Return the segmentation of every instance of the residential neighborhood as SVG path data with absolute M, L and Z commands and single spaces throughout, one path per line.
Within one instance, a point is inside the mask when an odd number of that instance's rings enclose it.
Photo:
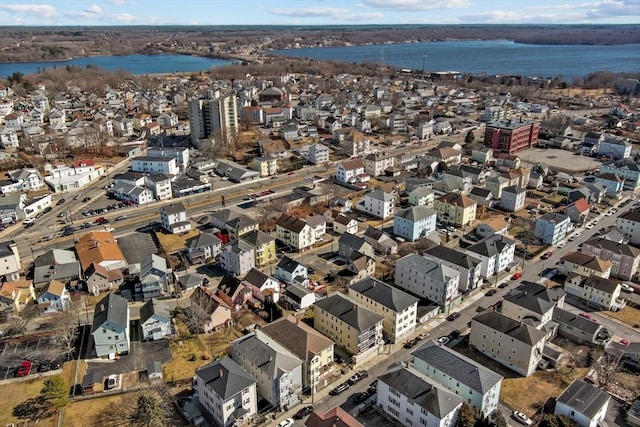
M 612 425 L 613 410 L 634 426 L 632 404 L 639 408 L 640 282 L 640 151 L 637 98 L 629 108 L 616 93 L 592 99 L 590 108 L 582 97 L 528 99 L 518 88 L 533 82 L 523 77 L 516 88 L 477 85 L 457 74 L 394 73 L 386 77 L 343 74 L 329 76 L 284 71 L 275 76 L 245 74 L 229 80 L 209 73 L 155 75 L 144 86 L 129 78 L 96 92 L 69 83 L 64 91 L 49 89 L 44 81 L 25 93 L 3 85 L 0 94 L 0 158 L 5 176 L 0 185 L 0 380 L 15 388 L 61 374 L 69 382 L 71 407 L 133 393 L 160 384 L 167 389 L 176 425 L 210 426 L 295 425 L 457 426 L 470 415 L 491 425 L 553 425 L 552 415 L 580 426 Z

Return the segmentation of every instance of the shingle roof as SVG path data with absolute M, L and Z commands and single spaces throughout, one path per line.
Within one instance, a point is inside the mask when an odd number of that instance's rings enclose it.
M 457 381 L 482 394 L 484 394 L 502 380 L 502 376 L 446 346 L 442 346 L 431 340 L 412 352 L 413 358 L 422 360 L 428 365 L 442 372 Z
M 261 328 L 261 331 L 275 340 L 303 360 L 309 360 L 328 347 L 333 345 L 333 341 L 323 335 L 305 323 L 291 318 L 283 318 Z
M 215 394 L 219 396 L 225 401 L 246 389 L 257 382 L 234 361 L 230 357 L 225 357 L 211 363 L 197 370 L 196 374 Z
M 368 309 L 347 297 L 335 292 L 334 294 L 316 303 L 317 307 L 329 313 L 335 317 L 340 319 L 357 330 L 362 331 L 367 330 L 384 319 L 382 316 Z
M 539 284 L 532 282 L 524 282 L 509 293 L 504 296 L 504 300 L 515 305 L 520 306 L 530 311 L 537 313 L 541 315 L 548 312 L 552 307 L 556 305 L 557 300 L 566 295 L 565 291 L 559 287 L 548 288 Z
M 363 295 L 396 312 L 401 312 L 412 305 L 417 304 L 418 299 L 396 288 L 390 286 L 374 278 L 368 277 L 349 286 L 349 288 Z
M 279 268 L 288 272 L 289 273 L 293 273 L 300 263 L 294 259 L 291 258 L 285 255 L 282 258 L 279 262 L 277 266 Z
M 459 193 L 451 192 L 439 197 L 437 200 L 442 203 L 457 206 L 464 207 L 468 207 L 478 204 L 474 200 Z
M 414 222 L 418 222 L 430 217 L 434 217 L 438 214 L 434 210 L 425 206 L 420 205 L 416 206 L 413 206 L 401 211 L 395 215 L 396 217 L 400 217 L 408 220 Z
M 231 343 L 233 350 L 239 352 L 242 356 L 244 360 L 248 360 L 251 364 L 267 374 L 269 378 L 276 378 L 280 377 L 282 373 L 291 371 L 302 364 L 301 360 L 291 355 L 283 353 L 268 345 L 256 337 L 255 333 L 239 338 L 239 339 Z
M 448 282 L 450 278 L 458 276 L 461 274 L 452 268 L 429 259 L 417 254 L 410 254 L 396 261 L 396 267 L 398 263 L 409 266 L 410 269 L 415 271 L 422 275 L 430 277 L 442 283 Z
M 467 269 L 475 268 L 481 262 L 468 255 L 455 249 L 450 248 L 441 245 L 437 245 L 425 251 L 424 253 L 427 258 L 434 258 L 446 261 Z
M 178 202 L 175 202 L 169 205 L 165 206 L 164 206 L 160 209 L 163 210 L 167 215 L 174 214 L 184 212 L 186 211 L 186 209 L 182 203 Z
M 580 252 L 570 252 L 561 257 L 561 260 L 581 266 L 599 272 L 603 272 L 610 268 L 614 264 L 610 261 L 606 261 L 600 259 L 595 256 L 588 255 Z
M 318 409 L 311 413 L 305 422 L 305 427 L 363 427 L 363 424 L 339 406 L 335 406 L 325 413 L 321 413 Z
M 509 247 L 515 245 L 515 241 L 499 234 L 494 234 L 483 239 L 479 242 L 468 247 L 467 250 L 487 257 L 491 257 L 502 252 Z
M 558 307 L 553 308 L 552 320 L 562 324 L 569 325 L 574 328 L 592 335 L 595 334 L 602 325 L 600 324 L 571 312 L 565 310 Z
M 576 411 L 585 415 L 590 419 L 593 419 L 603 406 L 608 404 L 610 397 L 607 393 L 601 390 L 595 386 L 587 383 L 581 380 L 574 380 L 562 393 L 561 395 L 557 397 L 556 402 L 564 404 Z
M 531 346 L 535 345 L 545 338 L 545 333 L 528 324 L 522 323 L 512 319 L 500 313 L 491 310 L 487 310 L 475 315 L 472 320 L 498 331 L 513 338 L 514 339 Z
M 140 323 L 143 324 L 155 314 L 166 319 L 170 321 L 171 317 L 170 310 L 166 303 L 158 299 L 152 298 L 145 303 L 140 309 Z
M 633 209 L 623 214 L 618 217 L 619 219 L 623 219 L 629 221 L 636 222 L 640 222 L 640 209 Z
M 594 237 L 584 242 L 583 251 L 585 246 L 591 246 L 596 248 L 603 249 L 619 254 L 635 258 L 640 256 L 640 249 L 634 246 L 629 245 L 610 240 L 600 237 Z
M 441 419 L 448 415 L 463 402 L 463 399 L 435 385 L 428 382 L 421 376 L 405 368 L 398 368 L 378 377 L 378 380 L 386 384 L 397 391 L 411 402 L 425 409 L 430 413 Z
M 275 238 L 264 232 L 258 230 L 254 230 L 240 237 L 240 239 L 254 246 L 255 247 L 264 245 L 269 243 L 275 240 Z
M 95 231 L 86 234 L 79 239 L 75 246 L 83 271 L 93 262 L 99 263 L 105 261 L 121 261 L 126 262 L 122 252 L 111 232 Z
M 99 301 L 95 308 L 92 331 L 92 333 L 102 326 L 107 321 L 116 325 L 123 327 L 124 329 L 128 328 L 128 304 L 126 299 L 118 295 L 110 293 Z
M 394 196 L 382 190 L 375 190 L 368 193 L 364 197 L 385 202 L 389 202 L 394 200 Z
M 296 233 L 300 233 L 304 228 L 307 224 L 302 220 L 293 216 L 283 213 L 278 219 L 276 223 L 279 226 Z

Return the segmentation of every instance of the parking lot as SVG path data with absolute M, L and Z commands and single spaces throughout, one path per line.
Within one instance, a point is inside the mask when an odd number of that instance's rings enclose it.
M 23 361 L 28 360 L 34 362 L 31 373 L 38 372 L 39 369 L 54 368 L 51 365 L 61 364 L 65 359 L 60 357 L 60 349 L 54 337 L 42 337 L 29 340 L 21 341 L 17 340 L 7 341 L 0 343 L 0 379 L 6 379 L 15 377 L 19 366 Z

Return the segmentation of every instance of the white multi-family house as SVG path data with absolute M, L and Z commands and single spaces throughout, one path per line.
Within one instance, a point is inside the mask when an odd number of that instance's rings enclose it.
M 607 393 L 596 386 L 576 378 L 556 399 L 554 415 L 560 416 L 564 416 L 572 420 L 579 427 L 596 427 L 603 424 L 606 416 L 611 396 Z
M 220 426 L 226 427 L 245 424 L 257 414 L 257 393 L 256 380 L 250 376 L 247 372 L 229 357 L 224 357 L 198 369 L 195 374 L 195 388 L 198 392 L 198 401 L 212 419 Z
M 557 265 L 559 271 L 565 275 L 572 273 L 577 273 L 584 276 L 594 275 L 605 278 L 609 278 L 612 270 L 613 264 L 611 261 L 603 260 L 594 255 L 589 255 L 579 252 L 568 252 L 560 258 L 556 265 Z
M 395 166 L 396 162 L 395 154 L 390 153 L 379 153 L 381 152 L 367 155 L 364 160 L 365 166 L 365 173 L 371 176 L 377 176 L 384 175 L 387 168 Z
M 175 157 L 161 157 L 139 156 L 131 159 L 131 170 L 135 172 L 150 173 L 159 173 L 176 176 L 180 173 L 180 169 L 178 165 Z
M 326 233 L 326 225 L 327 225 L 326 221 L 322 215 L 313 215 L 306 218 L 305 221 L 309 227 L 311 227 L 314 242 L 321 242 L 323 239 L 323 237 Z
M 185 171 L 189 167 L 190 157 L 190 149 L 187 147 L 152 147 L 147 150 L 146 156 L 152 158 L 156 157 L 165 158 L 176 158 L 176 164 L 181 171 Z
M 628 140 L 613 135 L 605 134 L 603 139 L 600 143 L 598 149 L 598 155 L 611 157 L 615 159 L 626 159 L 631 157 L 632 144 Z
M 395 367 L 379 376 L 377 382 L 376 402 L 378 408 L 397 425 L 405 427 L 419 426 L 438 427 L 454 427 L 457 423 L 460 410 L 464 401 L 462 397 L 455 395 L 433 381 L 429 381 L 421 374 L 411 368 Z
M 287 245 L 296 250 L 302 250 L 315 244 L 316 242 L 314 231 L 311 226 L 304 221 L 298 218 L 285 213 L 283 213 L 278 219 L 276 223 L 276 238 L 286 245 Z
M 435 196 L 434 190 L 432 188 L 425 186 L 421 186 L 416 188 L 409 192 L 408 197 L 408 201 L 411 205 L 415 206 L 422 205 L 428 206 L 432 206 L 434 202 Z
M 514 320 L 502 314 L 492 310 L 487 310 L 474 316 L 471 321 L 471 331 L 468 345 L 512 370 L 524 376 L 529 376 L 533 374 L 542 358 L 543 349 L 546 341 L 546 333 L 529 324 Z
M 477 408 L 485 418 L 489 416 L 498 406 L 503 377 L 495 372 L 448 347 L 439 344 L 431 339 L 412 352 L 413 369 L 414 369 L 458 396 L 464 396 L 468 404 Z
M 396 261 L 394 280 L 395 285 L 400 288 L 406 290 L 415 295 L 428 299 L 441 306 L 449 307 L 457 296 L 458 294 L 460 278 L 460 273 L 452 268 L 429 259 L 414 253 L 405 256 Z
M 372 277 L 368 277 L 353 284 L 348 287 L 348 296 L 384 317 L 383 324 L 383 334 L 392 342 L 397 343 L 412 333 L 416 327 L 416 316 L 418 299 L 396 288 L 390 286 Z
M 396 198 L 393 194 L 387 193 L 382 190 L 374 190 L 364 195 L 364 201 L 363 210 L 369 214 L 377 218 L 386 219 L 393 216 Z
M 92 160 L 81 160 L 75 162 L 73 166 L 69 167 L 61 165 L 49 171 L 49 175 L 45 179 L 46 183 L 56 192 L 61 192 L 83 188 L 101 177 L 105 173 L 103 166 L 96 166 Z
M 334 218 L 332 222 L 334 232 L 338 234 L 348 233 L 351 234 L 355 234 L 358 229 L 358 221 L 354 217 L 349 215 L 340 214 Z
M 284 282 L 288 284 L 296 283 L 307 286 L 308 281 L 308 271 L 306 266 L 291 258 L 285 255 L 281 259 L 277 265 L 275 275 Z
M 15 241 L 11 240 L 0 243 L 0 278 L 4 278 L 4 281 L 9 282 L 19 280 L 20 276 L 20 272 L 22 267 L 17 245 Z
M 156 119 L 156 121 L 161 125 L 159 126 L 168 127 L 172 127 L 177 126 L 179 122 L 179 118 L 177 114 L 173 112 L 167 112 L 160 114 Z
M 165 302 L 154 298 L 152 298 L 145 303 L 140 309 L 140 326 L 142 330 L 142 340 L 159 340 L 172 334 L 171 311 Z
M 437 245 L 423 252 L 424 256 L 429 259 L 452 268 L 460 273 L 459 286 L 459 292 L 465 292 L 477 288 L 482 281 L 481 268 L 482 264 L 480 260 L 475 258 L 468 254 L 442 245 Z
M 253 246 L 243 240 L 236 240 L 238 241 L 233 241 L 223 246 L 220 255 L 220 263 L 222 268 L 238 276 L 243 276 L 255 267 L 255 250 Z
M 273 176 L 277 174 L 278 166 L 278 160 L 274 157 L 264 156 L 266 157 L 257 157 L 253 159 L 250 165 L 251 168 L 259 172 L 261 177 Z
M 566 215 L 553 212 L 549 212 L 537 219 L 534 228 L 534 235 L 542 240 L 542 242 L 548 245 L 555 246 L 566 236 L 570 222 L 570 218 Z
M 611 173 L 624 178 L 624 190 L 633 191 L 638 188 L 640 188 L 640 163 L 630 160 L 620 160 L 618 161 L 613 161 L 602 164 L 600 171 L 602 173 Z M 0 130 L 0 139 L 2 134 Z
M 8 127 L 2 126 L 4 127 L 0 127 L 0 147 L 4 149 L 15 148 L 19 147 L 19 142 L 18 135 L 15 129 Z
M 345 161 L 337 165 L 336 172 L 336 180 L 347 183 L 364 182 L 368 181 L 368 176 L 365 172 L 365 166 L 362 160 L 358 159 L 353 160 Z
M 46 185 L 37 169 L 29 168 L 24 168 L 17 170 L 8 172 L 8 175 L 12 183 L 14 183 L 17 187 L 12 191 L 35 191 L 40 190 Z
M 520 187 L 516 186 L 511 186 L 503 189 L 500 199 L 500 207 L 505 210 L 509 212 L 517 212 L 523 209 L 525 205 L 526 194 L 526 190 Z
M 616 227 L 624 236 L 628 240 L 630 244 L 634 244 L 636 245 L 640 244 L 640 209 L 632 209 L 621 215 L 617 217 L 616 222 Z
M 495 234 L 481 240 L 481 241 L 470 246 L 465 251 L 474 258 L 479 259 L 481 263 L 480 275 L 484 277 L 490 277 L 508 269 L 514 266 L 515 241 L 499 234 Z
M 437 213 L 433 209 L 419 205 L 410 207 L 399 212 L 394 217 L 394 221 L 393 232 L 395 235 L 410 241 L 414 241 L 427 235 L 436 230 L 436 223 Z
M 612 280 L 594 275 L 586 276 L 575 273 L 571 273 L 567 277 L 564 284 L 564 289 L 567 293 L 575 296 L 579 298 L 586 304 L 595 308 L 604 310 L 615 311 L 621 310 L 626 305 L 626 301 L 620 298 L 621 290 L 621 284 L 617 281 Z
M 640 267 L 640 249 L 634 246 L 618 242 L 601 237 L 594 237 L 584 242 L 580 252 L 586 255 L 595 256 L 599 259 L 612 262 L 612 266 L 610 276 L 625 280 L 631 280 Z
M 56 280 L 51 280 L 49 283 L 40 294 L 37 299 L 38 307 L 43 309 L 43 312 L 48 313 L 52 313 L 66 311 L 69 306 L 71 300 L 70 295 L 64 283 Z
M 603 172 L 595 177 L 595 182 L 602 184 L 605 188 L 609 197 L 614 198 L 619 197 L 624 187 L 624 178 L 614 173 Z
M 312 163 L 316 165 L 323 164 L 329 162 L 329 148 L 322 144 L 317 143 L 309 146 L 307 160 Z
M 339 293 L 335 293 L 319 301 L 314 306 L 314 328 L 331 339 L 339 346 L 354 357 L 358 362 L 377 353 L 378 349 L 384 341 L 382 333 L 384 317 L 352 299 Z
M 273 340 L 287 349 L 303 361 L 303 383 L 305 387 L 309 387 L 312 394 L 316 392 L 317 388 L 333 375 L 334 371 L 332 367 L 334 354 L 334 342 L 305 323 L 291 316 L 287 318 L 282 318 L 256 330 L 255 334 L 264 342 L 270 345 Z
M 294 406 L 301 402 L 303 382 L 303 361 L 280 344 L 271 340 L 267 342 L 262 341 L 258 335 L 251 333 L 231 342 L 231 358 L 256 380 L 258 394 L 274 407 L 285 410 Z
M 187 217 L 186 209 L 182 203 L 178 202 L 160 208 L 160 213 L 161 225 L 168 233 L 175 234 L 185 233 L 191 230 L 191 224 Z

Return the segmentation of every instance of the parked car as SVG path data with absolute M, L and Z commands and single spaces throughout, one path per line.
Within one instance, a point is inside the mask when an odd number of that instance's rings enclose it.
M 104 224 L 109 223 L 109 220 L 107 218 L 103 217 L 100 217 L 95 220 L 95 223 L 100 224 Z
M 294 421 L 292 418 L 288 418 L 284 420 L 282 420 L 279 424 L 278 422 L 278 427 L 290 427 L 294 425 Z
M 452 321 L 460 317 L 460 313 L 458 312 L 451 312 L 447 317 L 446 319 L 449 321 Z
M 296 412 L 293 417 L 295 419 L 301 419 L 305 417 L 310 414 L 314 410 L 313 406 L 305 406 Z
M 553 253 L 550 251 L 549 251 L 545 253 L 541 256 L 541 259 L 549 259 L 552 255 Z
M 59 199 L 56 203 L 56 205 L 61 205 L 66 202 L 66 199 L 63 198 Z
M 508 286 L 508 282 L 505 282 L 501 283 L 499 286 L 498 284 L 498 288 L 502 289 L 507 287 Z
M 74 233 L 74 228 L 72 227 L 65 227 L 63 230 L 63 234 L 64 236 L 68 236 Z
M 32 362 L 30 361 L 23 361 L 20 365 L 17 372 L 16 376 L 19 377 L 23 377 L 29 375 L 31 371 L 32 366 Z
M 580 316 L 590 320 L 594 322 L 598 322 L 597 321 L 594 317 L 587 313 L 582 312 L 582 313 L 579 314 Z
M 403 347 L 408 349 L 412 348 L 416 345 L 418 341 L 414 339 L 413 339 L 406 341 Z
M 347 390 L 350 386 L 347 382 L 343 382 L 345 383 L 342 383 L 337 386 L 328 393 L 331 395 L 338 395 Z
M 23 220 L 23 225 L 27 225 L 32 224 L 36 221 L 34 220 L 36 219 L 30 218 Z
M 625 292 L 632 293 L 634 292 L 634 288 L 629 285 L 625 283 L 622 283 L 621 286 L 621 290 Z
M 366 371 L 360 370 L 362 371 L 357 371 L 355 374 L 350 377 L 348 381 L 350 385 L 354 385 L 355 384 L 364 378 L 368 376 L 368 372 Z
M 110 390 L 116 387 L 117 383 L 117 375 L 113 374 L 115 375 L 109 375 L 107 379 L 107 384 L 106 389 L 109 390 Z
M 82 199 L 82 202 L 87 202 L 91 200 L 91 199 L 90 197 L 86 197 Z
M 439 342 L 437 343 L 444 345 L 448 344 L 451 340 L 448 336 L 441 336 L 443 337 L 439 337 L 437 341 Z
M 516 273 L 512 275 L 511 280 L 517 280 L 521 279 L 522 275 L 522 273 L 520 272 L 516 272 Z
M 565 247 L 566 246 L 566 242 L 562 241 L 563 242 L 558 243 L 557 248 L 560 248 L 561 249 Z
M 46 372 L 50 371 L 51 367 L 51 363 L 45 361 L 40 364 L 38 368 L 38 372 Z
M 491 296 L 496 294 L 497 292 L 497 290 L 495 289 L 492 289 L 488 290 L 485 294 L 485 296 Z
M 531 419 L 521 412 L 517 411 L 513 411 L 513 416 L 516 420 L 517 421 L 525 425 L 529 426 L 533 423 Z
M 458 338 L 461 334 L 461 331 L 456 329 L 457 330 L 453 330 L 449 335 L 449 338 L 454 339 Z
M 428 337 L 428 334 L 426 333 L 422 333 L 420 334 L 415 338 L 418 340 L 422 340 Z
M 630 341 L 626 339 L 622 339 L 618 342 L 621 342 L 619 343 L 625 346 L 628 346 L 630 342 Z
M 365 392 L 359 392 L 361 393 L 357 393 L 354 398 L 354 403 L 359 404 L 363 402 L 369 398 L 370 397 L 369 393 Z

